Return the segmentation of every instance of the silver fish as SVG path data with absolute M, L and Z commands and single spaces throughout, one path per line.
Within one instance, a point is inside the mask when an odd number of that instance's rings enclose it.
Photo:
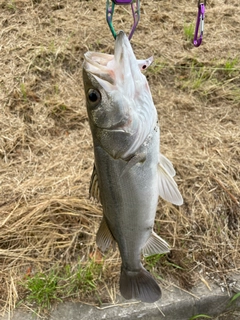
M 183 202 L 182 197 L 173 178 L 175 171 L 170 161 L 159 152 L 159 130 L 157 114 L 146 78 L 141 72 L 144 60 L 137 61 L 129 41 L 124 32 L 120 31 L 116 38 L 114 56 L 102 53 L 86 52 L 83 67 L 83 76 L 89 122 L 93 139 L 95 161 L 90 188 L 90 194 L 101 201 L 103 209 L 103 217 L 96 238 L 97 244 L 102 251 L 107 250 L 111 244 L 117 242 L 122 260 L 120 283 L 120 292 L 125 299 L 135 299 L 150 303 L 158 300 L 161 296 L 161 291 L 158 284 L 141 263 L 141 255 L 148 256 L 158 253 L 169 252 L 169 245 L 161 238 L 153 232 L 153 228 L 159 194 L 163 199 L 180 206 Z

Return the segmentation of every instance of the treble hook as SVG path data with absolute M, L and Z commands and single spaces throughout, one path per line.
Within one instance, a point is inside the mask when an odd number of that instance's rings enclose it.
M 206 0 L 203 1 L 205 2 L 200 2 L 200 0 L 198 2 L 198 12 L 196 24 L 195 30 L 194 39 L 193 43 L 195 47 L 197 47 L 201 45 L 203 36 L 204 26 L 205 8 L 206 4 Z M 199 29 L 200 26 L 200 31 Z
M 117 35 L 113 26 L 112 20 L 114 12 L 115 4 L 118 5 L 131 5 L 132 13 L 134 22 L 128 38 L 131 39 L 135 30 L 140 19 L 140 0 L 112 0 L 112 4 L 110 7 L 110 0 L 107 0 L 106 3 L 106 19 L 110 29 L 115 40 Z M 135 6 L 134 8 L 134 4 L 135 2 Z

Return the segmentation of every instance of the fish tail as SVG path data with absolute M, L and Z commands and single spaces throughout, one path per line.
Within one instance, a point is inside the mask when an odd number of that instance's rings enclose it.
M 160 299 L 161 295 L 161 290 L 158 284 L 147 270 L 142 267 L 139 271 L 127 271 L 122 265 L 120 280 L 120 291 L 122 295 L 125 299 L 135 299 L 139 300 L 143 302 L 152 303 Z

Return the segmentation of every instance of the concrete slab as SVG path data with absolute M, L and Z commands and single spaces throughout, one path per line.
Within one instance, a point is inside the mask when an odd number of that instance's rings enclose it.
M 110 305 L 98 308 L 79 303 L 63 303 L 56 306 L 49 316 L 49 320 L 114 320 L 122 319 L 135 320 L 139 319 L 144 320 L 151 320 L 160 319 L 169 320 L 189 320 L 192 316 L 202 314 L 213 316 L 218 316 L 227 310 L 229 310 L 229 304 L 230 298 L 226 291 L 224 293 L 219 286 L 213 285 L 211 287 L 211 292 L 203 283 L 195 288 L 189 293 L 174 287 L 163 289 L 163 298 L 156 303 L 150 304 L 135 302 L 127 302 L 120 297 L 119 298 L 119 303 L 115 305 Z M 35 315 L 19 310 L 17 310 L 12 317 L 6 315 L 0 319 L 4 320 L 28 320 L 39 319 Z M 240 311 L 240 299 L 237 299 L 233 309 Z M 230 316 L 227 320 L 231 320 Z

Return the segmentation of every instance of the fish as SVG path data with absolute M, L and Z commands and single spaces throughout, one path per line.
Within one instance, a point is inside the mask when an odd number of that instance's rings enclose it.
M 153 277 L 143 266 L 141 260 L 142 256 L 150 256 L 156 254 L 169 252 L 170 248 L 167 242 L 155 233 L 153 229 L 159 196 L 176 205 L 180 205 L 184 202 L 174 179 L 175 171 L 171 162 L 165 156 L 160 153 L 160 132 L 157 113 L 146 77 L 142 72 L 149 64 L 149 60 L 137 60 L 127 36 L 120 30 L 115 41 L 114 55 L 89 51 L 84 55 L 83 70 L 83 79 L 86 102 L 87 113 L 93 141 L 94 157 L 94 164 L 89 191 L 91 196 L 100 201 L 103 209 L 103 217 L 96 238 L 97 246 L 104 252 L 117 243 L 121 256 L 120 293 L 126 300 L 135 299 L 149 304 L 159 300 L 162 294 L 159 285 Z

